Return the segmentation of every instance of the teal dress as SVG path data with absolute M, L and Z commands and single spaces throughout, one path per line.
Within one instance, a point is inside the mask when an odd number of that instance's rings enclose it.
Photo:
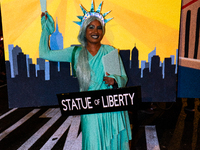
M 115 112 L 98 113 L 94 114 L 81 115 L 82 140 L 82 150 L 129 150 L 129 140 L 131 140 L 131 132 L 129 119 L 127 111 L 119 111 Z M 51 51 L 48 46 L 49 40 L 49 35 L 53 33 L 54 29 L 54 22 L 51 16 L 47 14 L 47 21 L 44 16 L 41 20 L 42 28 L 42 32 L 39 47 L 39 52 L 40 58 L 46 59 L 52 61 L 67 62 L 71 62 L 72 56 L 72 52 L 75 47 L 71 47 L 64 49 L 55 51 Z M 111 46 L 107 45 L 101 45 L 100 49 L 94 57 L 88 51 L 88 58 L 89 64 L 91 71 L 91 79 L 88 91 L 108 89 L 112 88 L 112 86 L 108 86 L 103 80 L 105 74 L 102 61 L 102 57 L 115 49 Z M 120 58 L 121 76 L 115 75 L 109 75 L 109 77 L 114 78 L 118 84 L 119 87 L 124 87 L 127 81 L 127 77 L 121 60 Z M 75 56 L 75 68 L 76 68 L 78 57 L 81 50 L 81 47 L 76 50 Z

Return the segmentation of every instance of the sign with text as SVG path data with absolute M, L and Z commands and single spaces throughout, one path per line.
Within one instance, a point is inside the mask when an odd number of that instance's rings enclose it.
M 73 93 L 57 94 L 58 100 L 62 115 L 79 115 L 84 114 L 97 113 L 115 111 L 130 110 L 134 109 L 134 106 L 135 102 L 141 101 L 141 90 L 140 86 L 136 86 L 138 87 L 130 87 L 117 89 L 101 90 L 95 91 L 79 92 Z

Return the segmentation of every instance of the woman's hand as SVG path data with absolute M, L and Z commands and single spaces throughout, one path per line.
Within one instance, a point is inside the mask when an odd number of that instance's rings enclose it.
M 47 20 L 47 16 L 46 12 L 42 12 L 41 17 L 41 19 L 44 15 L 46 20 Z
M 103 82 L 104 80 L 106 84 L 110 85 L 114 85 L 114 83 L 116 83 L 115 79 L 109 77 L 104 77 Z M 106 71 L 106 75 L 108 76 L 109 75 L 111 74 L 108 74 Z

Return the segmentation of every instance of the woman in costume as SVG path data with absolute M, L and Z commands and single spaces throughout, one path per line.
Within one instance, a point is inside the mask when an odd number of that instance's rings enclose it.
M 76 22 L 80 27 L 78 38 L 79 42 L 81 43 L 81 47 L 75 48 L 76 47 L 71 47 L 63 49 L 64 50 L 51 51 L 48 45 L 49 43 L 49 35 L 53 34 L 54 28 L 54 22 L 51 16 L 47 12 L 42 14 L 41 22 L 42 26 L 42 31 L 39 48 L 39 52 L 40 58 L 42 58 L 53 61 L 66 62 L 70 62 L 74 61 L 75 72 L 79 82 L 80 91 L 87 91 L 108 89 L 112 88 L 112 85 L 116 84 L 120 87 L 124 87 L 127 81 L 127 77 L 121 60 L 120 58 L 120 64 L 121 76 L 117 75 L 109 75 L 105 76 L 104 68 L 102 61 L 102 57 L 115 49 L 111 46 L 101 44 L 101 40 L 104 35 L 104 29 L 105 25 L 110 19 L 103 19 L 109 12 L 104 14 L 100 14 L 102 2 L 95 13 L 94 8 L 93 1 L 92 3 L 91 10 L 88 12 L 81 6 L 84 16 L 79 18 L 82 22 Z M 129 119 L 127 111 L 119 111 L 117 112 L 112 112 L 81 115 L 82 141 L 82 150 L 129 150 L 129 140 L 131 140 L 131 132 Z

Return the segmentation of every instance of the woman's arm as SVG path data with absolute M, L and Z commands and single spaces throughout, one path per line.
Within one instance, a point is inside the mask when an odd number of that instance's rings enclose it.
M 39 57 L 44 59 L 52 61 L 67 62 L 71 62 L 71 58 L 72 52 L 74 47 L 70 47 L 65 49 L 59 50 L 50 50 L 49 45 L 49 37 L 54 31 L 54 22 L 52 17 L 46 12 L 46 15 L 42 14 L 41 23 L 42 27 L 42 31 L 39 46 Z

